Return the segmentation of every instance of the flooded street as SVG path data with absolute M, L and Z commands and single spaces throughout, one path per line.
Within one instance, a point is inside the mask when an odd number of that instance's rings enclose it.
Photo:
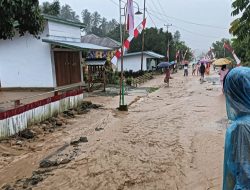
M 163 76 L 158 76 L 142 86 L 149 87 L 159 87 L 159 89 L 145 96 L 136 97 L 139 95 L 127 97 L 132 102 L 129 108 L 129 112 L 118 112 L 115 108 L 118 103 L 117 97 L 87 97 L 94 103 L 105 105 L 100 109 L 92 110 L 87 114 L 77 116 L 69 121 L 67 125 L 59 130 L 39 137 L 36 141 L 27 142 L 27 145 L 22 147 L 12 146 L 7 143 L 0 143 L 0 149 L 2 153 L 0 160 L 0 184 L 12 184 L 19 179 L 30 177 L 34 171 L 38 170 L 40 161 L 54 153 L 66 144 L 68 144 L 67 148 L 62 148 L 59 155 L 69 155 L 74 152 L 73 158 L 69 163 L 63 164 L 47 172 L 46 176 L 36 185 L 32 186 L 32 189 L 50 189 L 57 190 L 81 189 L 120 190 L 124 189 L 169 190 L 197 190 L 221 190 L 222 180 L 224 141 L 224 135 L 227 124 L 224 98 L 221 92 L 220 86 L 207 82 L 200 84 L 198 77 L 192 77 L 184 78 L 180 72 L 174 75 L 169 88 L 165 87 L 163 81 Z M 88 143 L 80 143 L 75 146 L 68 145 L 72 140 L 76 140 L 83 136 L 88 138 Z

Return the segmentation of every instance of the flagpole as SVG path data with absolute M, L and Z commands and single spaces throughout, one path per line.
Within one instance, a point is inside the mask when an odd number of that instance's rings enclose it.
M 167 27 L 167 59 L 166 59 L 168 63 L 169 61 L 169 56 L 170 52 L 169 54 L 169 48 L 170 44 L 169 43 L 169 39 L 168 34 L 169 36 L 168 30 L 171 25 L 172 27 L 172 24 L 166 24 L 168 25 L 165 24 L 163 25 Z
M 141 59 L 141 71 L 143 71 L 143 63 L 144 59 L 143 61 L 144 57 L 143 59 L 143 54 L 145 42 L 145 33 L 143 28 L 142 33 L 142 44 Z M 144 0 L 144 7 L 143 16 L 143 20 L 145 20 L 145 16 L 146 6 L 146 0 Z
M 119 10 L 120 16 L 120 20 L 119 18 L 120 22 L 120 34 L 121 50 L 121 59 L 120 57 L 121 63 L 121 68 L 120 83 L 120 90 L 119 97 L 120 95 L 119 100 L 119 107 L 121 106 L 122 90 L 122 73 L 123 57 L 123 41 L 122 26 L 122 12 L 121 1 L 123 0 L 119 0 L 119 8 L 120 12 Z
M 124 78 L 123 71 L 124 55 L 123 57 L 124 53 L 123 38 L 124 34 L 123 36 L 122 23 L 122 12 L 121 1 L 123 0 L 119 0 L 120 14 L 120 31 L 121 47 L 121 58 L 120 56 L 121 63 L 121 67 L 120 84 L 120 95 L 119 106 L 119 110 L 123 111 L 127 111 L 127 105 L 125 105 L 124 90 L 125 92 L 124 87 Z M 125 33 L 125 28 L 124 31 Z

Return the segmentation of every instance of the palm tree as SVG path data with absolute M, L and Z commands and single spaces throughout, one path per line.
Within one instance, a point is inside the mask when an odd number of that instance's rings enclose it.
M 54 0 L 52 3 L 46 2 L 45 2 L 42 4 L 41 9 L 43 13 L 55 16 L 58 16 L 60 13 L 60 8 L 61 10 L 60 3 L 58 0 Z
M 92 26 L 91 25 L 92 20 L 91 19 L 91 13 L 86 9 L 85 8 L 82 12 L 82 18 L 83 22 L 86 26 L 85 31 L 88 33 L 92 32 L 91 31 Z
M 93 27 L 98 27 L 101 21 L 101 16 L 98 12 L 94 12 L 91 16 L 92 22 Z

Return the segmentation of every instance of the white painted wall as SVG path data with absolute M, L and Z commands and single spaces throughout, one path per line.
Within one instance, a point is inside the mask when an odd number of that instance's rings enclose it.
M 44 32 L 40 35 L 41 39 L 37 39 L 32 36 L 28 34 L 20 38 L 18 34 L 11 40 L 0 40 L 0 79 L 2 88 L 23 87 L 33 88 L 36 87 L 56 87 L 54 64 L 52 60 L 53 56 L 53 53 L 51 58 L 51 51 L 50 44 L 42 42 L 42 38 L 48 37 L 48 35 L 54 36 L 58 39 L 68 41 L 73 41 L 80 42 L 81 34 L 80 28 L 54 22 L 48 21 L 46 24 Z
M 68 41 L 81 42 L 81 31 L 79 27 L 72 26 L 59 23 L 53 22 L 54 21 L 49 21 L 48 23 L 49 35 L 55 37 L 57 37 L 58 40 Z
M 124 64 L 123 66 L 125 72 L 127 69 L 127 71 L 132 70 L 135 72 L 141 70 L 141 56 L 131 56 L 127 57 L 124 57 Z M 146 59 L 149 58 L 151 58 L 145 55 L 144 56 L 143 65 L 143 69 L 144 71 L 147 70 Z M 122 60 L 119 59 L 117 64 L 118 68 L 118 71 L 121 71 L 121 65 L 120 61 Z

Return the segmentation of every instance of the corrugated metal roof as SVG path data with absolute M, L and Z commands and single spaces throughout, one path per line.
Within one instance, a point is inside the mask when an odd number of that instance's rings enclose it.
M 144 55 L 148 55 L 149 57 L 161 59 L 162 58 L 164 58 L 164 56 L 151 51 L 144 51 L 143 53 Z M 124 57 L 135 56 L 140 56 L 141 54 L 141 52 L 136 52 L 132 53 L 129 53 L 124 55 Z
M 47 42 L 48 43 L 57 45 L 68 48 L 73 49 L 77 49 L 82 50 L 82 49 L 99 50 L 111 50 L 110 48 L 96 45 L 94 44 L 87 43 L 75 42 L 63 41 L 51 39 L 47 39 L 46 38 L 42 39 L 43 42 Z
M 120 47 L 120 43 L 108 37 L 100 37 L 93 34 L 89 34 L 89 35 L 82 36 L 81 38 L 81 42 L 85 43 L 89 43 L 102 46 L 108 47 L 114 49 L 116 49 Z
M 106 60 L 88 60 L 84 62 L 87 63 L 85 64 L 92 66 L 94 66 L 103 65 L 101 66 L 105 65 Z
M 54 21 L 55 22 L 64 24 L 77 27 L 81 28 L 85 28 L 87 26 L 79 21 L 75 21 L 67 19 L 64 19 L 59 17 L 46 14 L 42 14 L 45 19 L 50 21 Z

